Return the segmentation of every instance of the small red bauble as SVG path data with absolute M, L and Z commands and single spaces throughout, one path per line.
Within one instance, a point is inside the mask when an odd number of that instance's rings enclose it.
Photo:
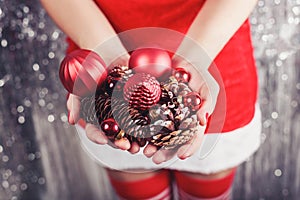
M 90 50 L 82 49 L 78 49 L 68 54 L 63 60 L 60 66 L 59 76 L 61 81 L 64 86 L 69 92 L 79 96 L 85 96 L 96 91 L 97 86 L 103 83 L 107 76 L 106 66 L 104 62 L 98 54 Z
M 192 75 L 183 68 L 175 68 L 173 72 L 173 76 L 177 79 L 178 82 L 188 83 L 190 80 L 191 76 Z
M 118 82 L 122 79 L 118 77 L 108 76 L 107 80 L 105 84 L 107 85 L 105 85 L 106 87 L 106 91 L 108 94 L 112 94 L 112 93 L 114 90 L 119 92 L 120 91 L 122 90 L 121 84 Z
M 157 103 L 159 101 L 161 93 L 161 90 L 159 82 L 154 77 L 149 74 L 141 73 L 137 73 L 128 79 L 128 80 L 124 86 L 124 91 L 123 95 L 126 100 L 128 101 L 130 106 L 141 110 L 146 110 Z
M 102 131 L 107 135 L 105 136 L 111 137 L 109 136 L 114 137 L 120 132 L 120 129 L 117 123 L 113 118 L 110 118 L 105 120 L 101 123 L 101 127 Z
M 183 97 L 183 101 L 185 106 L 190 108 L 192 111 L 196 111 L 199 110 L 200 106 L 201 106 L 202 100 L 199 94 L 195 92 L 191 92 L 187 94 Z
M 165 51 L 161 49 L 153 48 L 145 48 L 143 49 L 138 49 L 133 52 L 129 60 L 129 67 L 133 69 L 136 73 L 146 73 L 150 74 L 155 77 L 160 79 L 166 77 L 170 74 L 171 70 L 171 60 L 169 54 Z

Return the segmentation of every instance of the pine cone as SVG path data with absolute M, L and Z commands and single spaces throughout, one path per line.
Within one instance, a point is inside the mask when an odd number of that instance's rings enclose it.
M 90 96 L 86 97 L 81 100 L 81 115 L 84 120 L 88 123 L 91 123 L 95 125 L 99 125 L 104 120 L 112 117 L 111 106 L 111 100 L 109 96 L 105 95 L 101 94 L 103 95 Z
M 142 127 L 149 124 L 149 118 L 140 114 L 137 110 L 133 108 L 128 106 L 128 105 L 125 101 L 117 99 L 112 100 L 108 95 L 99 95 L 95 97 L 91 96 L 86 97 L 81 100 L 81 116 L 86 122 L 91 123 L 95 125 L 99 125 L 103 121 L 106 119 L 113 118 L 116 120 L 120 128 L 125 131 L 124 137 L 126 137 L 132 142 L 137 142 L 140 146 L 144 146 L 146 144 L 146 140 L 143 135 L 148 132 Z
M 128 105 L 126 101 L 118 99 L 114 99 L 113 98 L 111 107 L 113 116 L 115 120 L 116 120 L 120 127 L 120 128 L 124 130 L 126 134 L 132 136 L 136 138 L 145 138 L 147 133 L 148 126 L 146 126 L 150 123 L 150 119 L 149 116 L 141 114 L 138 110 Z
M 174 78 L 170 77 L 169 81 L 165 84 L 162 85 L 162 93 L 160 103 L 164 104 L 160 107 L 157 107 L 149 112 L 151 117 L 156 119 L 154 125 L 150 129 L 151 136 L 150 143 L 159 147 L 162 147 L 166 149 L 171 149 L 183 144 L 191 140 L 199 127 L 196 115 L 191 115 L 190 109 L 187 107 L 185 107 L 182 101 L 182 96 L 191 91 L 191 89 L 184 83 L 180 83 Z
M 88 97 L 84 97 L 81 101 L 81 116 L 87 123 L 98 124 L 98 119 L 96 115 L 95 104 L 95 100 L 94 96 L 86 96 Z
M 184 144 L 192 139 L 194 135 L 197 131 L 199 127 L 198 123 L 197 122 L 196 117 L 189 117 L 191 118 L 187 118 L 182 122 L 182 126 L 178 129 L 171 132 L 167 132 L 166 129 L 163 129 L 151 138 L 150 142 L 154 145 L 157 146 L 162 147 L 165 149 L 172 149 L 176 147 L 177 146 Z
M 128 70 L 128 67 L 126 66 L 121 66 L 119 65 L 114 67 L 108 72 L 108 76 L 111 76 L 116 78 L 120 78 L 124 76 L 126 70 Z

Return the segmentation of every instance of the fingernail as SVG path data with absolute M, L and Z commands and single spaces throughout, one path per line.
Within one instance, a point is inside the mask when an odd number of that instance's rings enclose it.
M 66 100 L 68 100 L 70 93 L 68 92 L 66 96 Z
M 147 157 L 151 157 L 154 152 L 153 150 L 147 150 L 146 149 L 145 154 Z
M 68 116 L 68 122 L 71 124 L 73 124 L 73 121 L 71 121 L 71 115 L 69 111 Z
M 200 120 L 199 124 L 202 126 L 206 125 L 208 121 L 209 114 L 207 113 L 205 113 L 205 117 L 203 118 L 201 119 L 203 120 Z
M 166 161 L 164 160 L 166 159 L 162 159 L 160 160 L 156 160 L 155 163 L 156 164 L 158 165 Z
M 184 160 L 192 155 L 189 153 L 185 153 L 179 157 L 180 159 Z
M 184 160 L 190 156 L 184 155 L 179 158 L 182 160 Z
M 97 138 L 97 143 L 100 144 L 106 144 L 108 142 L 107 139 L 103 138 Z
M 126 142 L 129 140 L 126 138 L 122 138 L 120 139 L 119 140 L 120 144 L 122 143 L 125 144 L 123 143 L 127 143 L 128 144 L 125 145 L 120 147 L 120 149 L 124 150 L 128 150 L 130 147 L 130 143 L 129 143 Z
M 163 155 L 159 155 L 161 156 L 157 157 L 155 162 L 156 164 L 160 164 L 166 161 L 166 157 Z

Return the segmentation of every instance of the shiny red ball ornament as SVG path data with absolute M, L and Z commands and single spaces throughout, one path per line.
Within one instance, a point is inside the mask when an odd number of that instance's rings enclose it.
M 106 90 L 106 91 L 108 94 L 112 94 L 113 91 L 118 91 L 118 92 L 122 90 L 121 84 L 119 82 L 121 79 L 121 77 L 117 77 L 109 76 L 108 77 L 105 84 Z
M 159 79 L 161 79 L 169 76 L 171 72 L 172 65 L 171 63 L 171 59 L 168 53 L 165 51 L 161 49 L 153 48 L 144 48 L 142 49 L 138 49 L 133 52 L 129 60 L 129 68 L 131 68 L 137 73 L 147 73 Z
M 150 108 L 154 105 L 160 100 L 161 92 L 161 88 L 159 83 L 154 77 L 149 74 L 143 73 L 137 73 L 128 79 L 124 86 L 124 94 L 123 92 L 124 99 L 128 101 L 130 106 L 140 110 L 146 110 Z
M 111 118 L 104 120 L 101 124 L 101 128 L 103 132 L 104 132 L 106 136 L 111 137 L 115 137 L 120 131 L 120 129 L 117 123 L 113 118 Z
M 78 49 L 66 55 L 61 64 L 59 73 L 60 79 L 62 83 L 67 90 L 69 92 L 79 96 L 85 96 L 92 93 L 96 90 L 97 86 L 103 83 L 107 77 L 107 73 L 106 66 L 104 62 L 98 54 L 90 50 L 82 49 Z
M 191 92 L 187 94 L 183 97 L 183 102 L 185 106 L 190 108 L 193 111 L 197 111 L 201 107 L 202 101 L 202 100 L 199 94 L 195 92 Z
M 183 68 L 175 68 L 173 72 L 173 76 L 177 79 L 178 82 L 188 83 L 190 80 L 191 76 L 192 75 Z

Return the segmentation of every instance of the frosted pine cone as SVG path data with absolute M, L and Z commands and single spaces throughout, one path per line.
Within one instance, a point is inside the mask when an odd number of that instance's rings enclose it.
M 195 114 L 191 115 L 190 109 L 183 104 L 182 100 L 182 96 L 191 91 L 187 84 L 182 83 L 178 83 L 178 81 L 171 76 L 168 82 L 162 86 L 162 97 L 160 101 L 163 105 L 160 107 L 156 107 L 155 110 L 151 110 L 149 115 L 156 119 L 154 125 L 150 129 L 151 135 L 150 143 L 157 146 L 162 147 L 166 149 L 171 149 L 183 144 L 191 140 L 198 129 L 199 125 L 197 118 Z
M 163 147 L 166 149 L 172 149 L 176 147 L 177 146 L 184 144 L 192 139 L 194 135 L 197 131 L 199 127 L 199 126 L 196 119 L 188 118 L 182 123 L 187 123 L 188 125 L 183 129 L 179 129 L 167 132 L 166 129 L 163 129 L 153 136 L 152 137 L 150 141 L 153 145 L 161 147 Z

